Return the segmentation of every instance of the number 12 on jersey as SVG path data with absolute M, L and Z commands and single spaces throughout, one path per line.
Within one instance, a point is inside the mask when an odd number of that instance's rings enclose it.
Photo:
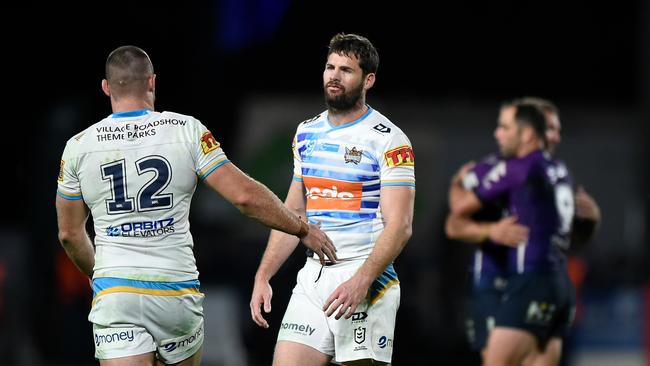
M 154 173 L 151 179 L 140 188 L 135 199 L 128 195 L 128 189 L 125 158 L 100 166 L 102 179 L 109 182 L 111 190 L 112 198 L 106 200 L 107 214 L 120 214 L 132 212 L 136 210 L 140 212 L 167 209 L 173 207 L 173 193 L 161 193 L 170 183 L 172 175 L 171 165 L 164 157 L 155 155 L 142 158 L 136 161 L 135 165 L 138 175 L 142 175 L 148 173 Z

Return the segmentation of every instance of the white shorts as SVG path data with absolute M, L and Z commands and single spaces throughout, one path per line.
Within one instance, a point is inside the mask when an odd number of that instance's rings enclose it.
M 203 343 L 204 335 L 203 311 L 202 306 L 204 295 L 198 291 L 199 280 L 179 282 L 160 282 L 142 281 L 114 278 L 95 278 L 93 282 L 94 299 L 93 306 L 89 315 L 89 321 L 93 323 L 93 336 L 95 344 L 95 358 L 100 359 L 109 359 L 155 352 L 158 359 L 167 364 L 177 363 L 188 358 L 198 351 Z
M 365 300 L 359 305 L 351 318 L 336 320 L 334 315 L 328 318 L 322 308 L 326 300 L 338 286 L 353 276 L 364 261 L 360 260 L 342 262 L 329 266 L 323 266 L 309 257 L 304 267 L 298 272 L 297 281 L 279 330 L 278 341 L 291 341 L 307 345 L 325 354 L 331 355 L 336 363 L 365 359 L 369 359 L 390 363 L 392 354 L 395 320 L 400 301 L 400 286 L 391 264 L 378 279 L 374 281 Z

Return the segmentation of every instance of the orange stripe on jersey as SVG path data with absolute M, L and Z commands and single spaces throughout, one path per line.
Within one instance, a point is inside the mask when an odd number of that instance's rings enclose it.
M 411 146 L 405 145 L 388 151 L 385 153 L 385 157 L 388 167 L 405 166 L 414 166 L 415 162 L 415 157 Z
M 303 176 L 304 182 L 307 192 L 307 210 L 336 210 L 359 211 L 361 207 L 362 187 L 362 182 L 350 182 L 321 178 Z

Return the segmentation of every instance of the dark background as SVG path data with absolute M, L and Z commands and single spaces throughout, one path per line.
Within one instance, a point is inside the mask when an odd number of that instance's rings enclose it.
M 593 248 L 581 254 L 591 268 L 585 287 L 610 294 L 620 288 L 644 289 L 647 281 L 648 168 L 647 129 L 650 82 L 650 7 L 640 1 L 608 3 L 544 1 L 446 2 L 423 5 L 418 2 L 310 2 L 258 0 L 226 0 L 193 5 L 168 5 L 151 2 L 106 3 L 81 6 L 26 6 L 3 10 L 0 25 L 4 143 L 0 149 L 5 161 L 2 181 L 4 210 L 0 210 L 0 349 L 6 357 L 0 364 L 88 364 L 93 362 L 90 324 L 86 321 L 90 297 L 84 283 L 68 265 L 56 239 L 55 183 L 60 155 L 68 137 L 111 113 L 109 101 L 100 90 L 106 56 L 116 47 L 131 43 L 148 51 L 157 73 L 157 108 L 196 116 L 213 131 L 233 161 L 254 170 L 254 163 L 246 162 L 241 143 L 247 109 L 261 99 L 310 100 L 312 116 L 322 110 L 321 75 L 329 40 L 337 32 L 365 34 L 377 48 L 381 58 L 377 81 L 367 100 L 403 128 L 411 138 L 419 158 L 415 237 L 395 264 L 402 282 L 402 301 L 396 333 L 395 364 L 429 364 L 430 358 L 449 365 L 471 364 L 474 360 L 464 344 L 461 313 L 464 272 L 472 248 L 445 241 L 442 228 L 447 180 L 459 163 L 488 152 L 492 145 L 491 130 L 501 100 L 524 95 L 537 95 L 553 99 L 564 113 L 566 149 L 560 151 L 601 204 L 605 220 Z M 211 222 L 196 216 L 211 211 L 193 208 L 192 216 L 198 263 L 204 285 L 233 290 L 246 365 L 269 364 L 276 331 L 302 259 L 298 252 L 274 280 L 275 297 L 270 330 L 256 329 L 248 317 L 248 301 L 253 275 L 265 243 L 265 231 L 253 222 L 243 220 L 243 230 L 253 227 L 254 234 L 239 235 L 218 215 L 238 215 L 232 210 L 219 211 Z M 429 129 L 437 133 L 433 139 L 413 135 Z M 462 125 L 464 108 L 476 121 Z M 283 198 L 287 185 L 271 186 Z M 222 341 L 207 335 L 206 346 Z M 293 126 L 309 113 L 290 118 Z M 477 130 L 469 139 L 462 139 L 470 128 Z M 593 160 L 608 157 L 600 167 Z M 417 151 L 434 151 L 433 157 Z M 610 169 L 620 158 L 626 161 Z M 264 183 L 265 177 L 250 173 Z

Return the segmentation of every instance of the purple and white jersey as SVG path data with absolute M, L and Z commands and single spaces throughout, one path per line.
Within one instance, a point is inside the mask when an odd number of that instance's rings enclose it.
M 553 160 L 548 153 L 538 150 L 524 157 L 499 161 L 483 178 L 475 189 L 475 193 L 484 204 L 504 203 L 509 215 L 518 216 L 518 222 L 530 229 L 528 241 L 508 251 L 507 272 L 510 274 L 557 269 L 564 265 L 566 259 L 560 249 L 568 246 L 571 227 L 575 209 L 572 180 L 568 170 L 564 164 Z
M 481 283 L 481 279 L 489 280 L 494 277 L 506 275 L 508 251 L 509 247 L 502 245 L 496 244 L 489 240 L 486 240 L 478 245 L 475 252 L 471 270 L 475 284 Z M 479 161 L 463 178 L 462 184 L 464 189 L 469 190 L 475 190 L 483 179 L 492 169 L 498 162 L 502 161 L 498 155 L 494 154 L 490 154 Z M 471 217 L 475 220 L 480 221 L 498 221 L 504 214 L 503 203 L 493 202 L 495 203 L 485 203 L 483 207 Z

